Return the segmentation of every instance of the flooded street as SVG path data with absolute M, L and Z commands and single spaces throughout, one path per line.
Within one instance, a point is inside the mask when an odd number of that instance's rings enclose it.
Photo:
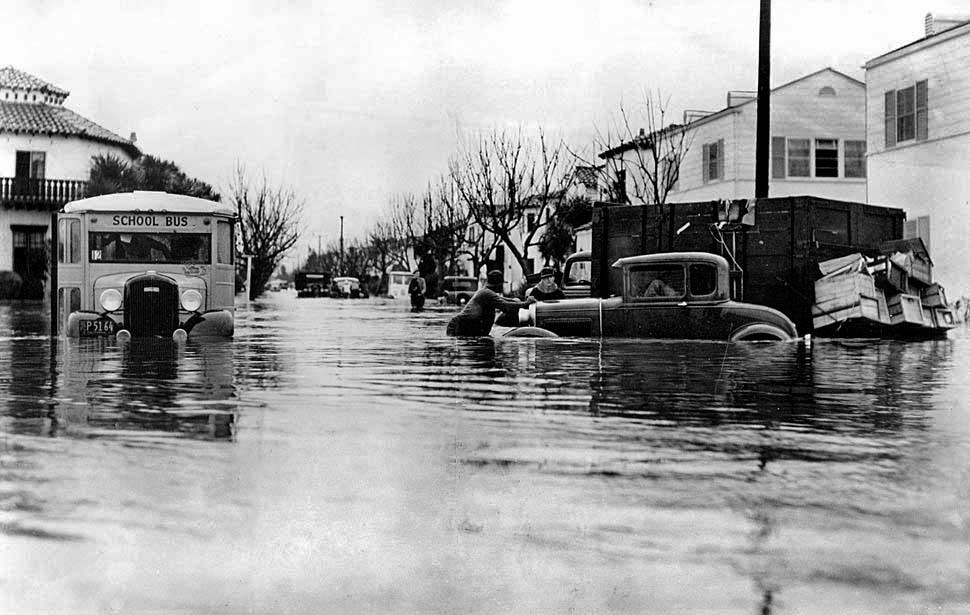
M 235 339 L 207 342 L 60 340 L 52 350 L 40 305 L 0 304 L 0 611 L 7 613 L 791 613 L 963 613 L 970 609 L 970 338 L 964 328 L 934 342 L 817 341 L 787 344 L 726 344 L 542 339 L 451 339 L 443 331 L 452 310 L 435 306 L 419 315 L 392 301 L 308 299 L 274 292 L 255 303 L 238 305 Z

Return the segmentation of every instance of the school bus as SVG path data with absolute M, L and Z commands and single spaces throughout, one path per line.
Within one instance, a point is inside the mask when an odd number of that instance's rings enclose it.
M 51 334 L 81 337 L 117 335 L 119 339 L 138 337 L 233 336 L 234 323 L 235 267 L 235 212 L 229 205 L 165 192 L 131 192 L 94 197 L 71 202 L 53 216 L 51 244 L 56 246 L 56 267 L 52 268 L 51 293 Z

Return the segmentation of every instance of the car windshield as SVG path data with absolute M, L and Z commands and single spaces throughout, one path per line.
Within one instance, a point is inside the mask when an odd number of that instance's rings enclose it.
M 685 292 L 685 283 L 684 266 L 676 264 L 661 264 L 657 265 L 647 265 L 631 268 L 630 273 L 631 296 L 642 298 L 675 298 L 682 297 Z
M 565 280 L 564 284 L 589 284 L 591 280 L 591 264 L 589 260 L 578 260 L 570 262 L 565 273 Z
M 90 261 L 108 263 L 179 263 L 202 264 L 211 262 L 211 235 L 196 233 L 139 233 L 93 232 L 89 234 Z

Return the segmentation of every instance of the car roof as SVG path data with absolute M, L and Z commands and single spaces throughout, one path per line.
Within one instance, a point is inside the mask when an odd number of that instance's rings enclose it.
M 703 263 L 710 263 L 719 266 L 727 267 L 727 260 L 723 257 L 712 253 L 702 252 L 668 252 L 633 256 L 621 258 L 614 262 L 612 266 L 615 268 L 621 268 L 626 265 L 643 264 L 652 264 L 676 262 Z

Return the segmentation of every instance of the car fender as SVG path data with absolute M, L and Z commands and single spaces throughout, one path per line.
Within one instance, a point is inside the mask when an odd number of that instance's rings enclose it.
M 744 341 L 790 341 L 794 339 L 792 335 L 780 327 L 776 325 L 768 323 L 751 323 L 738 328 L 730 334 L 729 341 L 733 342 Z
M 544 328 L 532 326 L 525 326 L 521 327 L 517 327 L 506 332 L 502 337 L 523 337 L 540 338 L 559 337 L 558 335 Z

